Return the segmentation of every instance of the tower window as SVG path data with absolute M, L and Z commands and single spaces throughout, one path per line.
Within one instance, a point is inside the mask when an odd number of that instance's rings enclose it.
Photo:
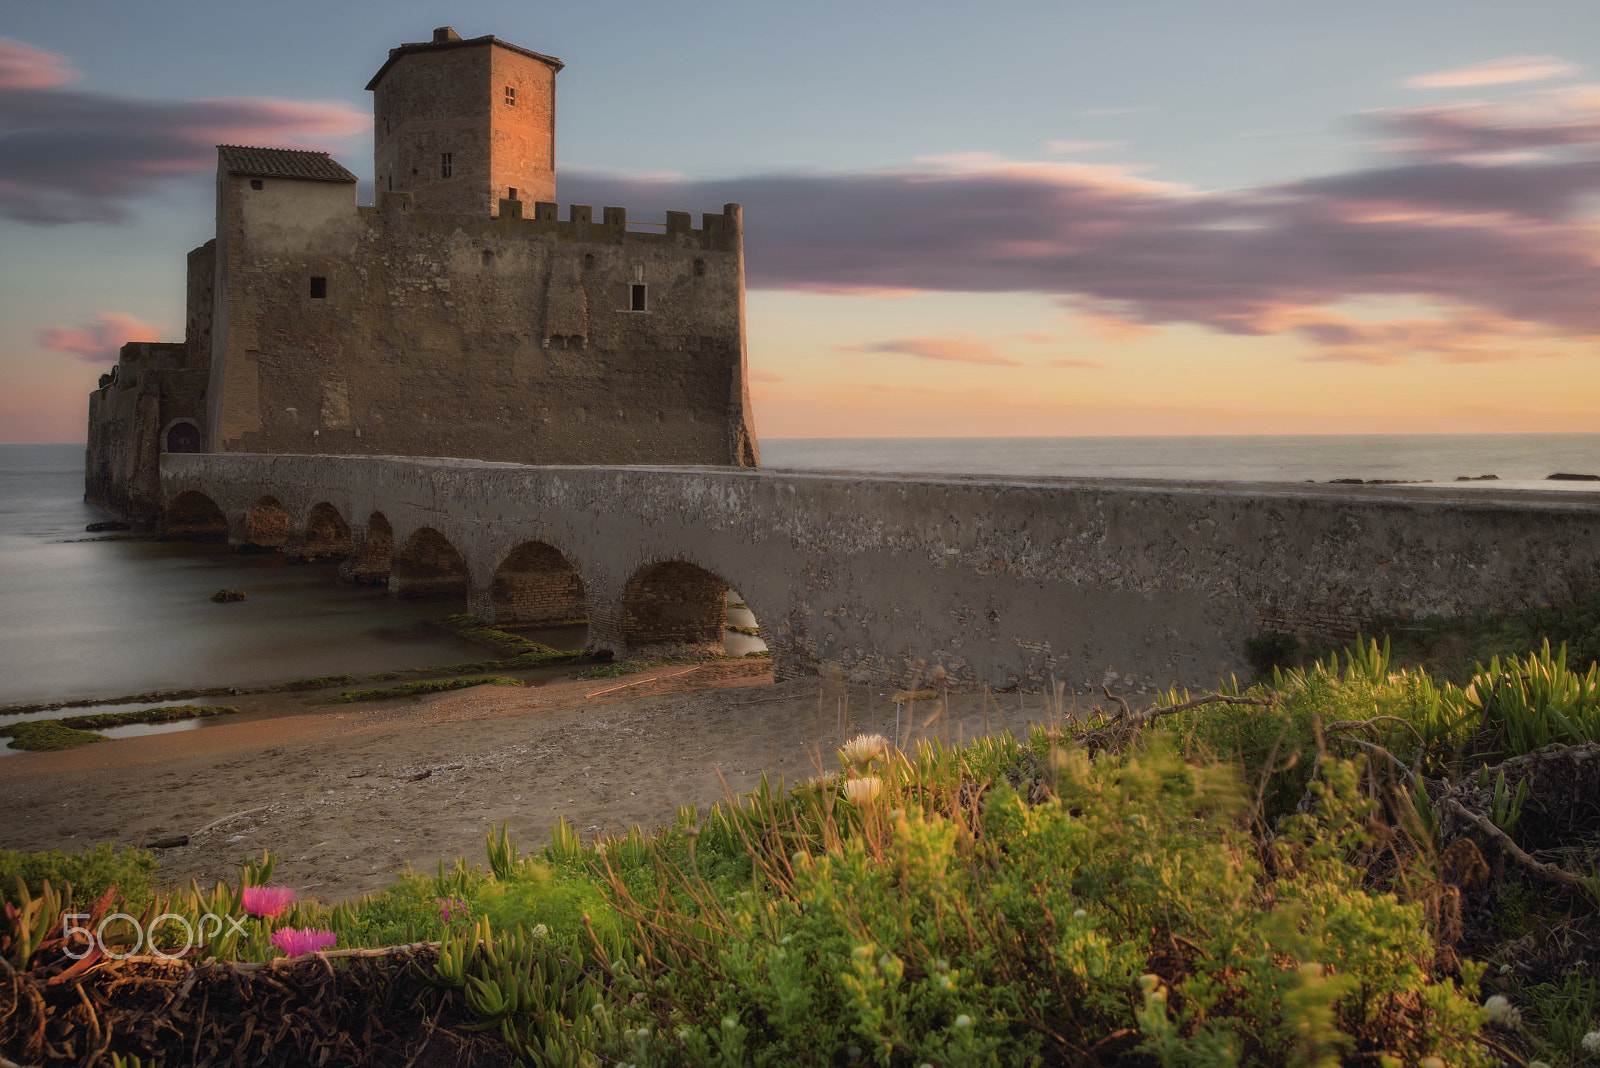
M 452 160 L 452 153 L 441 153 L 441 177 L 447 178 L 452 176 L 453 165 Z
M 387 176 L 387 187 L 389 191 L 393 191 L 393 182 L 392 175 Z
M 698 277 L 706 275 L 706 262 L 702 259 L 695 259 L 693 266 L 693 274 Z
M 515 106 L 516 100 L 516 90 L 514 86 L 507 85 L 504 90 L 504 99 L 507 106 Z
M 250 185 L 252 190 L 264 190 L 264 182 L 260 179 L 252 179 Z
M 310 297 L 314 299 L 325 299 L 327 294 L 327 281 L 326 277 L 314 276 L 310 278 Z
M 509 187 L 508 195 L 508 199 L 515 201 L 518 199 L 516 187 Z
M 632 284 L 631 289 L 631 303 L 630 310 L 642 312 L 647 310 L 647 286 L 643 284 Z

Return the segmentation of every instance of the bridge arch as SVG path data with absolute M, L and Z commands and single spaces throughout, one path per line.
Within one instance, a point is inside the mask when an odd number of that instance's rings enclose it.
M 525 541 L 516 546 L 495 569 L 491 587 L 494 622 L 507 625 L 527 625 L 569 623 L 587 619 L 588 613 L 586 593 L 580 572 L 560 550 L 543 541 Z
M 226 515 L 212 498 L 198 491 L 192 490 L 178 494 L 168 505 L 162 519 L 162 532 L 166 537 L 188 541 L 226 541 L 228 536 L 228 523 Z
M 374 511 L 368 517 L 364 532 L 355 542 L 354 549 L 339 569 L 340 580 L 359 585 L 388 585 L 390 578 L 394 551 L 393 530 L 387 518 L 381 511 Z
M 400 596 L 419 596 L 448 593 L 468 593 L 471 586 L 471 575 L 464 557 L 446 537 L 434 528 L 425 526 L 414 530 L 392 558 L 389 582 L 389 591 Z
M 681 558 L 649 563 L 635 572 L 624 588 L 618 618 L 618 633 L 625 648 L 631 650 L 661 647 L 674 647 L 724 653 L 730 584 L 719 575 Z
M 350 554 L 352 547 L 352 530 L 336 507 L 326 501 L 321 501 L 312 508 L 291 558 L 296 562 L 342 559 Z
M 291 521 L 287 511 L 275 496 L 263 496 L 254 503 L 247 517 L 244 542 L 239 548 L 246 551 L 282 550 L 288 542 L 291 530 Z

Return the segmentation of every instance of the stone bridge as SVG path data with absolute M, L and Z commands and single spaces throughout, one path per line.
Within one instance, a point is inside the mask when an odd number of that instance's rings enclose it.
M 590 648 L 620 655 L 685 646 L 721 649 L 727 591 L 735 589 L 755 614 L 781 680 L 838 662 L 848 678 L 905 686 L 942 667 L 956 680 L 1033 688 L 1057 682 L 1079 691 L 1108 682 L 1133 691 L 1168 685 L 1207 686 L 1242 668 L 1242 641 L 1265 630 L 1340 639 L 1373 618 L 1462 614 L 1568 601 L 1600 581 L 1600 493 L 1401 487 L 883 476 L 706 467 L 541 467 L 446 459 L 168 453 L 160 466 L 166 531 L 313 558 L 338 558 L 347 581 L 386 583 L 393 594 L 455 591 L 464 610 L 512 626 L 587 618 Z

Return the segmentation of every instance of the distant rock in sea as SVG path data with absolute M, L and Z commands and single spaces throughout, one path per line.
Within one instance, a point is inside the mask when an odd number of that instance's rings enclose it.
M 241 602 L 247 600 L 247 595 L 240 591 L 224 588 L 219 590 L 211 596 L 210 600 L 217 603 L 224 603 Z
M 1477 476 L 1458 476 L 1454 481 L 1483 481 L 1498 480 L 1498 476 L 1494 474 L 1488 474 Z
M 1600 481 L 1600 475 L 1589 474 L 1563 473 L 1558 472 L 1547 476 L 1546 480 L 1581 481 Z
M 85 532 L 127 531 L 131 530 L 131 526 L 128 522 L 116 521 L 104 521 L 88 524 L 85 528 Z

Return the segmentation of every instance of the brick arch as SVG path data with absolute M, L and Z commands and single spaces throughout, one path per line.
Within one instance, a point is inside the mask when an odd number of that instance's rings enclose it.
M 226 541 L 228 536 L 227 516 L 212 498 L 198 491 L 190 490 L 180 494 L 167 505 L 160 528 L 165 536 L 181 540 L 204 541 Z
M 716 574 L 687 561 L 675 559 L 655 562 L 637 570 L 624 589 L 620 607 L 619 628 L 623 644 L 629 649 L 663 646 L 686 646 L 718 652 L 723 652 L 729 583 Z
M 295 561 L 309 562 L 320 560 L 342 559 L 351 553 L 352 546 L 352 533 L 349 525 L 336 507 L 326 501 L 321 501 L 313 507 L 308 517 L 298 546 L 292 556 Z
M 263 496 L 256 501 L 248 514 L 244 543 L 240 548 L 248 550 L 282 550 L 289 540 L 291 525 L 289 513 L 274 496 Z
M 413 531 L 393 557 L 390 575 L 390 591 L 401 596 L 416 596 L 469 591 L 471 583 L 471 575 L 464 557 L 446 537 L 434 528 L 424 526 Z
M 390 579 L 394 552 L 393 530 L 386 516 L 380 511 L 374 511 L 368 516 L 364 534 L 354 551 L 341 566 L 339 572 L 341 580 L 360 585 L 387 585 Z
M 496 568 L 491 587 L 495 623 L 521 625 L 572 623 L 586 619 L 588 614 L 586 594 L 580 573 L 561 551 L 544 542 L 530 541 L 517 545 Z

